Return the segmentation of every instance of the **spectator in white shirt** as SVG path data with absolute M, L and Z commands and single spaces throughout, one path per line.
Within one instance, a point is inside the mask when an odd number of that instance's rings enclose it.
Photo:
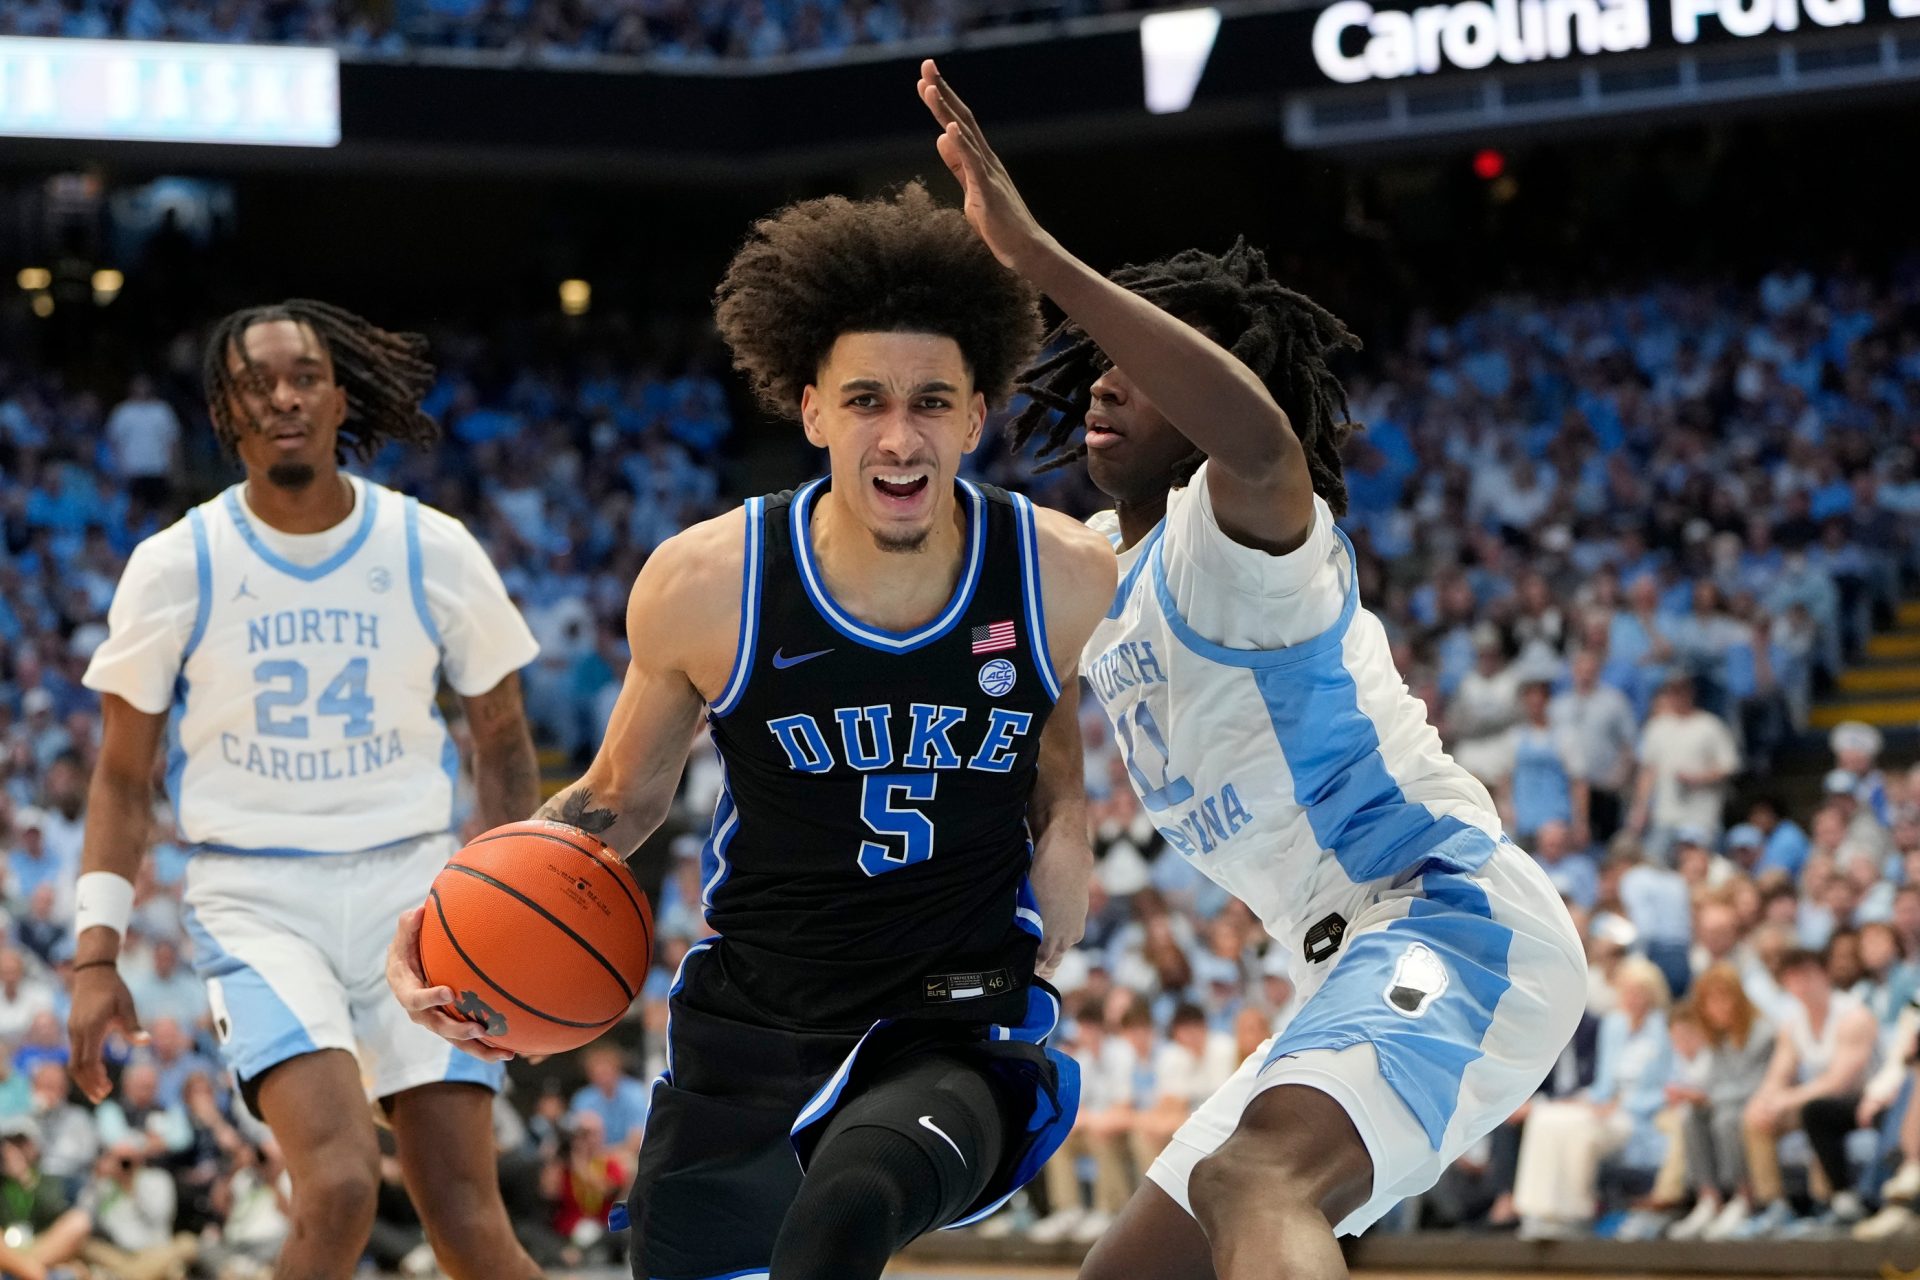
M 1640 770 L 1628 828 L 1655 856 L 1666 856 L 1680 830 L 1694 828 L 1715 836 L 1722 828 L 1726 786 L 1740 764 L 1737 748 L 1727 724 L 1717 716 L 1695 707 L 1692 680 L 1683 673 L 1668 677 L 1639 743 Z
M 1169 1025 L 1169 1041 L 1160 1047 L 1155 1057 L 1153 1079 L 1158 1096 L 1135 1120 L 1131 1145 L 1135 1168 L 1144 1171 L 1196 1109 L 1221 1086 L 1239 1064 L 1233 1057 L 1233 1037 L 1210 1035 L 1206 1012 L 1195 1004 L 1183 1003 L 1174 1008 Z
M 1489 623 L 1475 629 L 1473 640 L 1476 656 L 1474 669 L 1464 677 L 1446 707 L 1447 748 L 1456 761 L 1488 787 L 1497 787 L 1512 769 L 1505 732 L 1519 718 L 1519 677 L 1507 664 L 1499 631 Z
M 54 1001 L 54 989 L 42 980 L 30 976 L 25 957 L 16 947 L 0 947 L 0 1039 L 12 1043 L 18 1043 L 36 1013 L 52 1008 Z
M 93 1182 L 81 1196 L 80 1207 L 92 1216 L 97 1236 L 83 1249 L 83 1258 L 129 1280 L 158 1280 L 181 1273 L 198 1252 L 198 1240 L 189 1234 L 174 1235 L 173 1227 L 178 1195 L 171 1174 L 147 1164 L 140 1144 L 130 1141 L 112 1145 L 99 1160 Z
M 1589 647 L 1576 652 L 1571 661 L 1571 685 L 1551 700 L 1547 717 L 1555 729 L 1568 734 L 1583 745 L 1587 768 L 1589 824 L 1593 841 L 1605 843 L 1619 830 L 1634 777 L 1638 726 L 1631 703 L 1619 689 L 1600 680 L 1603 660 L 1600 650 Z
M 141 374 L 130 381 L 127 398 L 113 409 L 104 425 L 116 473 L 126 485 L 130 496 L 150 511 L 164 506 L 171 495 L 171 485 L 182 428 L 172 407 L 157 396 L 151 379 Z

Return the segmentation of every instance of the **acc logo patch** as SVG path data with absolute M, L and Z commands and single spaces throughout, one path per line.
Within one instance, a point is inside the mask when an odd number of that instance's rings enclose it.
M 383 593 L 389 590 L 392 584 L 391 572 L 385 567 L 377 566 L 369 570 L 367 580 L 369 588 L 376 593 Z
M 994 659 L 984 664 L 978 674 L 979 687 L 991 697 L 1002 697 L 1013 688 L 1017 679 L 1017 671 L 1012 662 L 1006 659 Z
M 1416 942 L 1408 947 L 1396 963 L 1392 977 L 1383 994 L 1386 1002 L 1396 1013 L 1408 1018 L 1422 1017 L 1434 1001 L 1448 989 L 1450 982 L 1448 971 L 1438 956 L 1426 944 Z

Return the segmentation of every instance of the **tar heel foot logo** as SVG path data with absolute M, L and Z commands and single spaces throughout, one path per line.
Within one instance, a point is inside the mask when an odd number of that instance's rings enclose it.
M 1011 661 L 1004 659 L 994 659 L 984 664 L 977 675 L 980 688 L 991 697 L 1001 697 L 1012 690 L 1017 680 L 1017 670 Z
M 1386 1002 L 1396 1013 L 1408 1018 L 1422 1017 L 1435 1000 L 1447 990 L 1450 980 L 1446 967 L 1436 954 L 1424 944 L 1416 942 L 1409 946 L 1396 963 L 1391 980 L 1383 994 Z
M 505 1015 L 492 1008 L 475 992 L 470 990 L 461 993 L 461 998 L 452 1006 L 455 1012 L 481 1026 L 487 1036 L 498 1036 L 506 1034 L 509 1026 Z

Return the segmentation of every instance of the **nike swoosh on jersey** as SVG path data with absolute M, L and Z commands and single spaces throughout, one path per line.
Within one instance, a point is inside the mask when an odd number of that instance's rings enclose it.
M 804 654 L 788 657 L 784 655 L 783 651 L 777 650 L 772 659 L 772 665 L 777 669 L 785 669 L 834 651 L 830 648 Z
M 963 1167 L 967 1167 L 967 1161 L 965 1155 L 950 1136 L 933 1123 L 930 1115 L 924 1115 L 919 1118 L 918 1123 L 941 1138 L 954 1150 L 961 1161 Z

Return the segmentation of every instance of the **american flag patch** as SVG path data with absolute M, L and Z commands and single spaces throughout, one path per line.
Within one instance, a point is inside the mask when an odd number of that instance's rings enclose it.
M 1014 648 L 1017 644 L 1014 621 L 1008 620 L 973 628 L 971 652 L 976 655 L 995 652 Z

